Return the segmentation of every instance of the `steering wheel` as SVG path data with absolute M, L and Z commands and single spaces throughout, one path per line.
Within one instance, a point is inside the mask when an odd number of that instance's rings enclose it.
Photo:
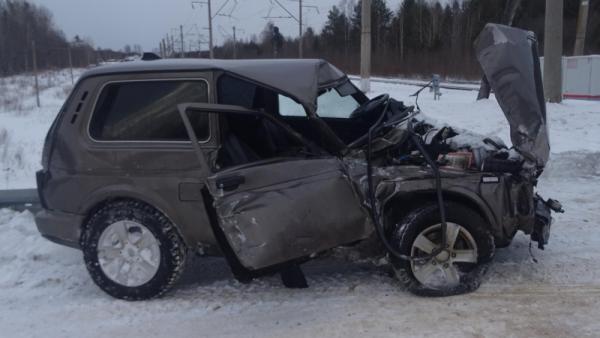
M 349 117 L 354 119 L 365 118 L 375 116 L 376 119 L 380 116 L 374 113 L 381 113 L 381 111 L 385 105 L 389 98 L 389 94 L 383 94 L 369 100 L 357 108 L 351 113 Z

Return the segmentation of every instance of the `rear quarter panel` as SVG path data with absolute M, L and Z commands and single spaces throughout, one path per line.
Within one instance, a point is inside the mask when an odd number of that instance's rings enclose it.
M 186 72 L 184 73 L 161 73 L 127 74 L 92 77 L 82 80 L 72 95 L 74 99 L 64 112 L 54 137 L 54 146 L 48 166 L 50 176 L 43 193 L 49 209 L 82 215 L 86 215 L 100 203 L 111 199 L 122 198 L 134 198 L 150 204 L 163 212 L 179 229 L 187 244 L 193 246 L 200 244 L 208 248 L 216 243 L 206 213 L 200 191 L 211 169 L 202 167 L 190 143 L 174 142 L 99 142 L 91 139 L 88 132 L 88 127 L 95 104 L 102 88 L 107 82 L 157 79 L 205 79 L 209 84 L 209 100 L 214 102 L 212 83 L 212 73 Z M 208 152 L 217 150 L 219 137 L 216 117 L 211 116 L 211 138 L 202 148 Z M 190 188 L 197 188 L 198 194 L 189 194 Z M 180 186 L 186 186 L 182 195 Z

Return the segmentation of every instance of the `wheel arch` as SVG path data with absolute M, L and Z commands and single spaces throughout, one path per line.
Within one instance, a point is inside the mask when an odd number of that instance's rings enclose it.
M 138 202 L 146 205 L 158 211 L 171 222 L 181 238 L 188 248 L 194 246 L 189 236 L 184 232 L 185 228 L 181 226 L 181 220 L 177 219 L 175 211 L 169 212 L 168 202 L 158 196 L 152 197 L 153 195 L 139 192 L 132 190 L 108 186 L 95 193 L 81 205 L 81 214 L 85 216 L 80 226 L 82 230 L 92 216 L 100 209 L 108 204 L 120 201 L 129 200 Z
M 391 225 L 414 209 L 426 203 L 437 201 L 436 192 L 433 190 L 420 190 L 422 191 L 404 192 L 400 192 L 388 198 L 385 202 L 382 208 L 385 225 L 387 227 Z M 504 236 L 502 230 L 489 207 L 487 207 L 484 201 L 473 194 L 464 192 L 459 190 L 443 190 L 444 201 L 449 201 L 461 204 L 471 209 L 479 214 L 487 223 L 488 228 L 494 236 L 502 238 Z M 399 205 L 401 207 L 394 207 Z

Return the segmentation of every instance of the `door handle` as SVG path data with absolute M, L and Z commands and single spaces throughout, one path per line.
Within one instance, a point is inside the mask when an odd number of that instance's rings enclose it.
M 216 179 L 216 185 L 218 189 L 221 189 L 225 191 L 231 191 L 237 189 L 241 184 L 245 183 L 245 177 L 240 175 L 235 175 L 231 176 L 228 176 Z

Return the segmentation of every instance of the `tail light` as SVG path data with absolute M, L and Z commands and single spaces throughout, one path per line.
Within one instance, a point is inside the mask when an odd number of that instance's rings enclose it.
M 51 177 L 50 172 L 46 170 L 41 170 L 36 173 L 37 191 L 41 206 L 45 209 L 47 209 L 47 205 L 44 196 L 44 191 L 47 184 Z

